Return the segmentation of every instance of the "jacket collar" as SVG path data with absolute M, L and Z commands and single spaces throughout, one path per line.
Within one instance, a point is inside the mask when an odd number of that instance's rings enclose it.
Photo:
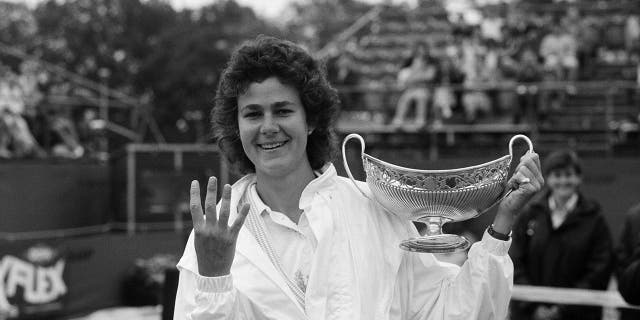
M 600 208 L 598 204 L 585 198 L 583 194 L 578 191 L 578 198 L 574 209 L 569 212 L 566 219 L 560 227 L 560 229 L 577 222 L 584 218 L 595 215 L 599 212 Z M 550 221 L 550 216 L 551 210 L 549 206 L 549 198 L 551 191 L 548 189 L 534 197 L 531 203 L 531 208 L 536 212 L 535 216 L 541 216 Z
M 335 168 L 332 163 L 327 163 L 315 174 L 320 174 L 306 186 L 301 195 L 299 203 L 299 208 L 303 210 L 311 206 L 317 194 L 329 191 L 333 188 L 333 184 L 332 179 L 336 177 L 337 175 Z

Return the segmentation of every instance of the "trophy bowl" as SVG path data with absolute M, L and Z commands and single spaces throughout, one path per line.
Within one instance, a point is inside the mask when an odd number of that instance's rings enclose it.
M 498 203 L 512 190 L 506 191 L 508 175 L 513 155 L 513 143 L 518 139 L 523 139 L 528 143 L 529 151 L 533 152 L 533 146 L 529 138 L 523 135 L 516 135 L 509 141 L 509 154 L 498 159 L 481 164 L 463 168 L 440 170 L 422 170 L 407 168 L 388 163 L 365 153 L 365 141 L 359 134 L 349 134 L 343 141 L 342 150 L 344 166 L 349 178 L 365 197 L 369 197 L 358 185 L 352 175 L 348 165 L 345 150 L 346 143 L 352 139 L 358 139 L 361 145 L 361 156 L 367 182 L 375 201 L 389 212 L 407 220 L 426 223 L 426 235 L 406 240 L 399 245 L 403 249 L 416 252 L 444 253 L 465 250 L 470 246 L 468 239 L 458 235 L 442 233 L 442 224 L 466 220 L 479 216 Z

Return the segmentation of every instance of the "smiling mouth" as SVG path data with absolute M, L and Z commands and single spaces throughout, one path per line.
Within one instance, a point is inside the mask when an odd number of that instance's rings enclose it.
M 264 150 L 273 150 L 278 148 L 282 146 L 288 142 L 286 141 L 284 141 L 282 142 L 266 143 L 262 144 L 258 144 L 259 147 Z

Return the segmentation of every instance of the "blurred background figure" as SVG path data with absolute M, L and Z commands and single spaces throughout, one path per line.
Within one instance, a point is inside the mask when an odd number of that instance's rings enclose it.
M 544 161 L 545 178 L 547 190 L 542 191 L 518 217 L 515 223 L 510 254 L 514 262 L 514 282 L 518 284 L 557 287 L 606 290 L 612 272 L 613 252 L 611 234 L 598 202 L 585 197 L 580 191 L 582 180 L 582 170 L 577 155 L 571 151 L 562 150 L 551 153 Z M 554 319 L 562 320 L 575 319 L 586 319 L 601 320 L 603 310 L 599 307 L 591 307 L 513 302 L 513 319 L 529 319 L 533 320 Z
M 14 157 L 19 158 L 33 156 L 43 156 L 43 152 L 30 130 L 27 122 L 23 116 L 26 108 L 25 99 L 25 95 L 18 77 L 9 68 L 0 69 L 0 158 L 9 158 Z
M 543 69 L 535 50 L 529 47 L 525 47 L 520 53 L 519 61 L 516 65 L 516 81 L 522 85 L 517 88 L 518 98 L 518 105 L 520 108 L 521 112 L 516 115 L 515 122 L 520 122 L 523 116 L 522 111 L 525 110 L 539 111 L 538 96 L 538 86 L 534 86 L 543 80 Z M 544 117 L 543 113 L 537 112 L 538 118 L 540 119 Z
M 493 81 L 491 70 L 491 58 L 487 59 L 488 55 L 488 49 L 483 43 L 476 28 L 472 33 L 470 37 L 465 38 L 462 43 L 462 68 L 465 75 L 464 85 L 465 89 L 462 95 L 462 103 L 465 113 L 465 122 L 474 124 L 480 115 L 490 113 L 492 106 L 490 99 L 487 93 L 487 84 Z
M 618 281 L 618 287 L 620 292 L 623 297 L 629 304 L 640 305 L 640 203 L 630 209 L 625 220 L 617 252 L 617 260 L 616 273 Z M 640 319 L 640 310 L 634 310 L 622 309 L 620 312 L 620 320 L 625 320 Z
M 625 22 L 625 47 L 628 52 L 637 52 L 640 48 L 640 17 L 637 15 L 629 15 Z
M 540 54 L 544 60 L 544 65 L 548 72 L 554 75 L 555 79 L 561 81 L 565 80 L 572 81 L 577 80 L 578 65 L 577 54 L 577 42 L 575 36 L 567 31 L 566 26 L 562 26 L 559 22 L 555 22 L 551 28 L 551 32 L 544 37 L 540 45 Z
M 391 123 L 392 126 L 397 128 L 402 127 L 405 129 L 416 128 L 420 128 L 426 124 L 428 102 L 431 97 L 431 87 L 436 76 L 437 70 L 437 64 L 432 56 L 431 58 L 427 45 L 423 43 L 418 43 L 412 53 L 410 58 L 406 60 L 398 74 L 398 86 L 404 90 L 401 95 L 398 101 L 395 114 Z M 412 124 L 405 119 L 412 104 L 415 104 L 415 116 Z
M 55 138 L 52 148 L 52 155 L 56 157 L 74 159 L 81 158 L 84 154 L 84 147 L 82 146 L 74 123 L 70 116 L 59 110 L 52 110 L 48 116 L 48 121 Z

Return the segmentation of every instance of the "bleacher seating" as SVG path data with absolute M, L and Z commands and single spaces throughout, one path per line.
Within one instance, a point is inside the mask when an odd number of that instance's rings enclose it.
M 620 54 L 619 44 L 611 44 L 611 52 L 604 52 L 610 59 L 600 53 L 581 69 L 580 82 L 573 84 L 574 90 L 565 91 L 567 83 L 561 83 L 551 91 L 559 90 L 563 92 L 560 106 L 553 107 L 545 106 L 537 110 L 526 110 L 521 124 L 500 119 L 483 119 L 480 123 L 468 124 L 456 117 L 435 125 L 430 124 L 414 133 L 436 135 L 444 133 L 447 141 L 444 145 L 449 145 L 455 134 L 465 135 L 471 132 L 504 136 L 522 132 L 533 135 L 542 149 L 551 150 L 561 147 L 569 147 L 580 151 L 605 153 L 609 154 L 619 146 L 637 147 L 637 141 L 628 139 L 637 137 L 640 108 L 640 91 L 638 87 L 637 62 L 624 53 Z M 384 3 L 383 8 L 364 30 L 351 40 L 347 50 L 350 57 L 350 66 L 359 74 L 362 96 L 359 107 L 350 105 L 338 129 L 344 133 L 356 131 L 368 134 L 397 134 L 397 130 L 386 127 L 400 92 L 395 81 L 402 62 L 409 57 L 417 40 L 427 42 L 433 54 L 438 55 L 443 49 L 443 44 L 453 37 L 455 27 L 448 19 L 446 10 L 436 5 L 420 5 L 415 8 Z M 600 22 L 601 28 L 624 25 L 624 14 L 640 13 L 640 7 L 635 3 L 628 1 L 601 1 L 592 3 L 583 3 L 578 6 L 583 16 L 606 16 L 611 19 Z M 516 10 L 561 16 L 570 4 L 558 3 L 549 5 L 530 3 L 515 6 Z M 457 139 L 457 143 L 464 143 L 465 139 Z M 538 86 L 538 94 L 544 89 Z M 605 38 L 608 33 L 601 30 Z M 442 146 L 437 140 L 430 140 Z M 542 115 L 539 110 L 546 110 Z

